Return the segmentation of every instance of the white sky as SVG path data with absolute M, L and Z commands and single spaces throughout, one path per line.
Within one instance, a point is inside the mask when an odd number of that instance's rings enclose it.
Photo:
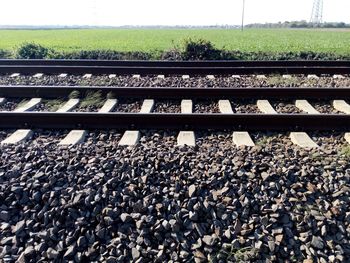
M 236 25 L 241 23 L 242 0 L 135 0 L 1 0 L 0 11 L 0 25 L 109 25 L 113 26 L 130 25 L 219 25 L 225 24 Z M 246 0 L 246 15 L 245 24 L 259 22 L 272 22 L 298 20 L 310 20 L 313 0 Z M 324 0 L 324 21 L 341 21 L 350 23 L 350 0 Z

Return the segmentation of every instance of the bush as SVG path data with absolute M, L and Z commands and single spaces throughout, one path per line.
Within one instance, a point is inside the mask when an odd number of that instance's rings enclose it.
M 11 57 L 11 53 L 8 51 L 4 50 L 0 50 L 0 59 L 4 59 L 9 58 Z
M 183 44 L 182 55 L 183 59 L 188 60 L 213 60 L 220 59 L 221 55 L 220 56 L 221 51 L 215 48 L 213 44 L 209 41 L 201 39 L 194 40 L 190 38 L 186 39 L 185 39 Z
M 17 58 L 24 59 L 43 59 L 47 57 L 49 53 L 50 50 L 49 49 L 38 44 L 32 43 L 24 43 L 18 48 L 17 53 Z

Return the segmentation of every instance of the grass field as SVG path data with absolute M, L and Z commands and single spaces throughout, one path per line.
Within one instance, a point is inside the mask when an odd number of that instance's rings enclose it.
M 97 29 L 75 30 L 0 30 L 0 49 L 10 50 L 14 49 L 24 42 L 34 42 L 61 51 L 65 51 L 107 49 L 119 51 L 139 51 L 150 52 L 167 50 L 181 43 L 181 40 L 188 37 L 210 40 L 217 48 L 224 48 L 228 50 L 275 52 L 293 52 L 302 51 L 331 52 L 337 54 L 350 54 L 350 30 L 311 30 L 273 29 L 248 29 L 242 33 L 240 30 L 216 29 L 116 29 Z

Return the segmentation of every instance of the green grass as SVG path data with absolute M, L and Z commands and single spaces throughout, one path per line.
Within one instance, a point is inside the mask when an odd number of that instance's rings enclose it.
M 9 50 L 13 50 L 24 42 L 34 42 L 59 51 L 96 50 L 96 49 L 122 51 L 136 51 L 149 52 L 164 51 L 170 49 L 176 45 L 181 44 L 182 40 L 189 37 L 196 38 L 202 38 L 210 41 L 219 49 L 260 52 L 295 52 L 304 51 L 327 52 L 338 54 L 346 55 L 350 54 L 350 30 L 336 30 L 292 29 L 248 29 L 243 32 L 231 29 L 85 29 L 83 30 L 0 30 L 0 49 Z

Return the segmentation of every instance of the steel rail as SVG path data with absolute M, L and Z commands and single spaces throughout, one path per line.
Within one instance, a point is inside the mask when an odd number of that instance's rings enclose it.
M 350 74 L 350 66 L 338 66 L 334 67 L 322 66 L 273 66 L 269 67 L 263 66 L 229 66 L 225 67 L 213 66 L 204 67 L 196 66 L 173 67 L 167 66 L 118 66 L 101 66 L 91 65 L 87 66 L 59 65 L 0 65 L 0 74 L 9 74 L 13 73 L 30 74 L 40 73 L 49 74 L 59 74 L 64 73 L 76 75 L 89 74 L 94 74 L 98 75 L 105 74 L 132 75 L 130 74 L 157 75 L 157 74 L 170 75 L 228 75 L 271 74 L 343 74 Z
M 0 128 L 19 128 L 62 129 L 171 129 L 186 130 L 215 129 L 254 130 L 282 130 L 287 131 L 300 130 L 350 130 L 350 115 L 334 114 L 262 114 L 166 114 L 152 113 L 148 114 L 132 113 L 82 113 L 78 112 L 68 113 L 32 112 L 0 112 Z
M 104 97 L 110 92 L 117 98 L 130 98 L 145 99 L 149 98 L 156 99 L 182 99 L 186 98 L 197 99 L 224 99 L 247 98 L 285 99 L 350 99 L 350 88 L 346 87 L 342 88 L 321 88 L 310 87 L 302 88 L 294 87 L 288 88 L 280 87 L 272 88 L 268 87 L 248 88 L 208 88 L 186 87 L 129 87 L 83 86 L 0 86 L 0 97 L 11 98 L 29 98 L 38 97 L 50 99 L 57 98 L 67 98 L 72 91 L 78 91 L 82 97 L 91 92 L 100 91 Z
M 323 67 L 350 67 L 350 61 L 344 60 L 329 60 L 325 61 L 309 60 L 287 60 L 281 61 L 277 60 L 265 61 L 252 61 L 230 60 L 197 61 L 149 61 L 135 60 L 131 61 L 119 60 L 73 60 L 69 59 L 65 60 L 55 60 L 33 59 L 0 59 L 0 65 L 36 65 L 77 66 L 114 66 L 143 67 L 147 66 L 148 67 L 247 67 L 290 67 L 314 66 Z

